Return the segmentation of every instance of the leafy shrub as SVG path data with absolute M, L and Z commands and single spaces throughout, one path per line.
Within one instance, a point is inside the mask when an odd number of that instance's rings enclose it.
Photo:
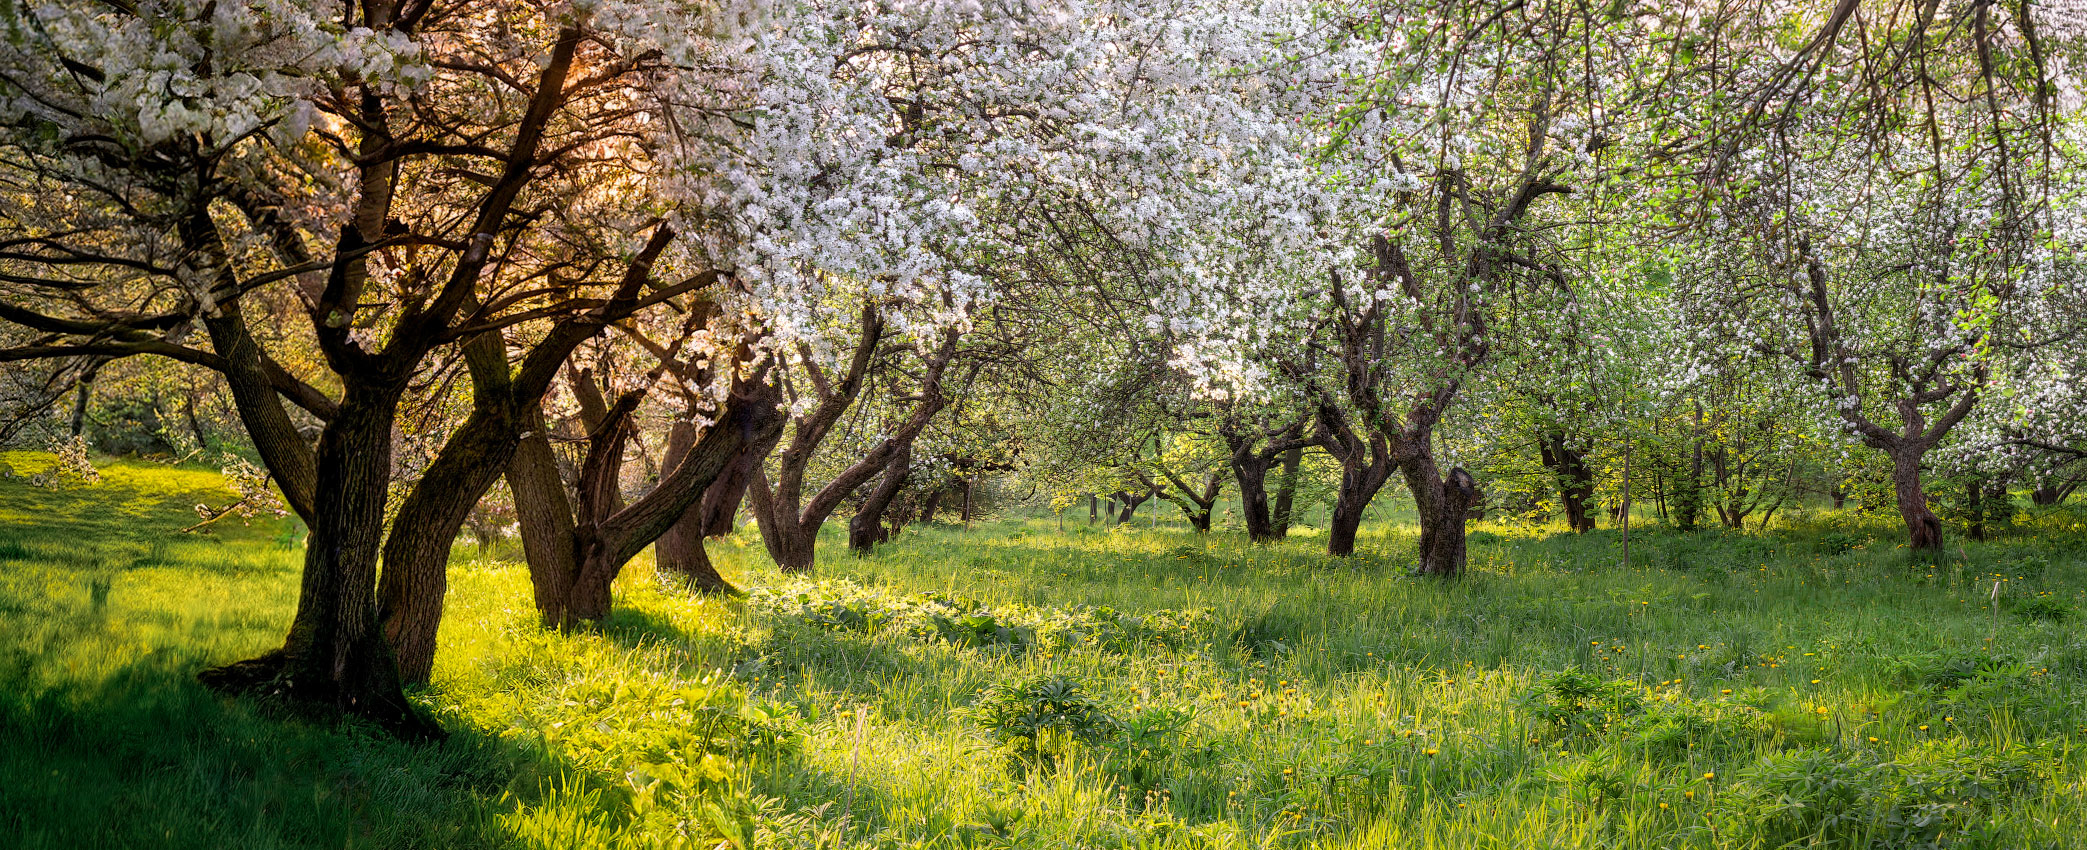
M 1998 752 L 1937 744 L 1902 762 L 1883 761 L 1864 753 L 1812 748 L 1770 755 L 1740 773 L 1738 781 L 1718 795 L 1709 811 L 1716 832 L 1763 847 L 1924 848 L 1997 846 L 1998 838 L 1984 817 L 1993 803 L 2034 786 L 2042 775 L 2042 756 L 2019 748 Z
M 1619 680 L 1605 681 L 1572 667 L 1545 677 L 1536 689 L 1524 696 L 1524 703 L 1535 718 L 1547 726 L 1559 737 L 1605 734 L 1616 722 L 1643 713 L 1645 706 L 1640 689 L 1635 683 Z
M 2010 655 L 1966 652 L 1944 654 L 1929 654 L 1916 657 L 1901 665 L 1913 674 L 1919 685 L 1937 694 L 1946 694 L 1975 684 L 2004 680 L 2019 680 L 2026 672 L 2026 667 Z
M 1017 682 L 1003 682 L 984 690 L 970 709 L 970 714 L 998 740 L 1021 756 L 1057 756 L 1077 742 L 1095 746 L 1115 738 L 1125 726 L 1110 714 L 1099 700 L 1088 694 L 1078 682 L 1065 676 L 1041 676 Z
M 1757 707 L 1735 703 L 1678 699 L 1670 702 L 1650 702 L 1643 713 L 1628 720 L 1624 729 L 1630 749 L 1651 757 L 1676 760 L 1691 756 L 1720 758 L 1751 749 L 1774 733 L 1768 715 Z
M 2017 601 L 2011 607 L 2012 612 L 2022 619 L 2034 622 L 2063 622 L 2071 614 L 2071 606 L 2055 596 L 2045 593 L 2027 599 Z

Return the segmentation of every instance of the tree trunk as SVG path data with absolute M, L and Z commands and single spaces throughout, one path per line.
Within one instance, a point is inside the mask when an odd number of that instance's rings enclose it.
M 1201 508 L 1194 511 L 1185 511 L 1193 530 L 1197 533 L 1208 533 L 1211 527 L 1212 519 L 1212 511 L 1208 508 Z
M 1416 574 L 1453 578 L 1462 573 L 1466 559 L 1466 523 L 1471 505 L 1476 501 L 1478 494 L 1474 478 L 1462 468 L 1453 468 L 1446 479 L 1439 475 L 1431 451 L 1423 449 L 1412 454 L 1399 466 L 1408 488 L 1414 495 L 1421 531 Z
M 1278 484 L 1270 520 L 1272 539 L 1285 538 L 1293 520 L 1293 506 L 1303 448 L 1293 448 L 1282 455 L 1282 471 Z
M 908 445 L 896 452 L 873 488 L 865 497 L 861 506 L 850 520 L 848 546 L 860 556 L 871 555 L 875 546 L 890 539 L 884 523 L 884 514 L 903 487 L 911 472 L 912 447 Z
M 1594 487 L 1592 471 L 1585 462 L 1584 455 L 1568 445 L 1562 432 L 1552 431 L 1544 434 L 1539 442 L 1539 451 L 1542 462 L 1553 474 L 1557 482 L 1560 505 L 1567 518 L 1569 527 L 1574 533 L 1585 533 L 1595 527 L 1590 507 Z
M 76 383 L 76 396 L 70 419 L 69 436 L 79 437 L 83 434 L 93 384 L 98 374 L 99 363 L 87 368 Z
M 195 400 L 195 395 L 192 391 L 184 397 L 183 413 L 185 422 L 199 450 L 207 451 L 209 447 L 208 436 L 196 413 Z
M 1343 458 L 1343 471 L 1329 523 L 1328 555 L 1346 557 L 1353 554 L 1359 526 L 1371 501 L 1389 478 L 1390 470 L 1382 460 L 1364 461 L 1359 456 L 1354 460 Z
M 1121 506 L 1117 518 L 1117 525 L 1123 525 L 1130 523 L 1137 508 L 1150 498 L 1149 494 L 1140 494 L 1136 495 L 1126 492 L 1120 491 L 1116 494 L 1115 500 Z
M 689 589 L 699 593 L 733 595 L 739 591 L 718 572 L 708 556 L 703 542 L 709 531 L 706 523 L 715 518 L 705 510 L 711 507 L 711 495 L 726 478 L 722 475 L 705 490 L 704 497 L 664 532 L 654 544 L 656 566 L 661 574 L 676 579 Z M 697 438 L 697 430 L 693 422 L 678 419 L 670 429 L 662 464 L 663 469 L 673 469 L 686 459 Z M 728 514 L 724 524 L 729 532 L 731 518 Z M 740 465 L 736 457 L 727 470 Z
M 527 436 L 520 439 L 506 474 L 516 510 L 525 556 L 541 621 L 546 627 L 563 628 L 576 621 L 570 610 L 569 588 L 578 572 L 577 552 L 573 544 L 575 521 L 572 507 L 549 440 L 548 429 L 539 406 L 521 412 Z
M 398 665 L 380 626 L 375 590 L 392 458 L 392 431 L 399 391 L 350 383 L 335 417 L 322 433 L 316 455 L 316 488 L 297 611 L 283 647 L 260 657 L 205 671 L 198 677 L 211 688 L 225 692 L 282 696 L 300 704 L 368 718 L 394 734 L 421 739 L 442 737 L 441 729 L 419 714 L 404 698 Z
M 613 583 L 624 564 L 689 516 L 713 484 L 749 445 L 758 453 L 773 447 L 783 425 L 775 390 L 758 374 L 738 380 L 716 423 L 702 433 L 647 494 L 624 506 L 616 484 L 638 394 L 631 393 L 618 400 L 591 437 L 579 478 L 577 503 L 568 502 L 542 423 L 540 409 L 527 412 L 533 419 L 508 471 L 540 611 L 547 627 L 568 628 L 604 617 L 610 609 Z
M 778 504 L 765 473 L 757 473 L 750 485 L 751 505 L 766 548 L 772 559 L 784 573 L 810 572 L 814 564 L 817 524 L 807 527 L 799 521 L 796 506 Z
M 1088 525 L 1092 525 L 1096 523 L 1099 515 L 1098 510 L 1098 505 L 1099 501 L 1097 496 L 1090 494 L 1088 498 Z
M 1987 539 L 1984 506 L 1983 489 L 1979 480 L 1966 480 L 1965 490 L 1967 523 L 1965 533 L 1969 539 L 1982 542 Z
M 758 471 L 772 449 L 772 445 L 751 443 L 741 449 L 740 453 L 733 461 L 706 490 L 698 508 L 700 525 L 704 536 L 714 538 L 731 534 L 735 529 L 738 515 L 753 475 Z
M 919 501 L 920 507 L 915 519 L 920 522 L 932 524 L 935 520 L 947 489 L 947 479 L 938 482 L 921 497 Z
M 1925 447 L 1902 447 L 1887 449 L 1893 464 L 1893 486 L 1898 508 L 1909 534 L 1909 548 L 1915 551 L 1939 551 L 1942 547 L 1941 527 L 1939 520 L 1929 507 L 1922 485 L 1920 468 Z
M 1844 487 L 1837 483 L 1831 488 L 1829 492 L 1832 508 L 1836 510 L 1840 510 L 1844 508 L 1847 495 Z
M 1282 538 L 1276 531 L 1266 484 L 1266 475 L 1273 462 L 1253 450 L 1251 443 L 1234 449 L 1231 459 L 1231 465 L 1239 491 L 1242 515 L 1250 541 L 1257 543 L 1268 543 Z M 1209 518 L 1206 512 L 1199 530 L 1207 531 Z

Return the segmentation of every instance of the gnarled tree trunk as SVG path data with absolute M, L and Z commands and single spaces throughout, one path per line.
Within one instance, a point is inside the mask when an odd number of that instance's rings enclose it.
M 393 386 L 347 385 L 337 413 L 322 433 L 316 453 L 316 510 L 308 516 L 309 532 L 297 611 L 283 646 L 259 657 L 203 672 L 198 678 L 218 691 L 284 696 L 299 704 L 331 706 L 334 710 L 371 719 L 392 732 L 414 738 L 440 737 L 441 732 L 404 699 L 398 665 L 380 625 L 375 591 L 392 457 L 392 428 L 403 383 Z
M 1421 532 L 1416 573 L 1441 577 L 1452 577 L 1462 574 L 1466 559 L 1466 524 L 1471 507 L 1478 497 L 1475 481 L 1463 468 L 1453 468 L 1446 478 L 1440 475 L 1431 452 L 1423 448 L 1407 456 L 1399 465 L 1408 488 L 1414 495 Z
M 1370 503 L 1388 480 L 1392 470 L 1383 457 L 1366 458 L 1358 451 L 1354 460 L 1341 456 L 1343 471 L 1330 519 L 1328 554 L 1339 557 L 1352 556 L 1360 524 Z
M 706 488 L 703 497 L 668 528 L 654 544 L 655 562 L 660 574 L 676 579 L 689 589 L 700 593 L 735 594 L 739 591 L 718 572 L 709 558 L 703 541 L 707 537 L 729 532 L 736 505 L 722 517 L 723 532 L 713 531 L 719 521 L 713 501 L 723 501 L 717 493 L 728 481 L 733 469 L 745 465 L 742 459 L 754 455 L 758 447 L 749 446 L 742 449 L 723 473 Z M 662 462 L 664 468 L 673 469 L 685 460 L 696 442 L 698 430 L 692 422 L 680 420 L 671 427 Z
M 1893 464 L 1892 482 L 1897 506 L 1909 533 L 1909 548 L 1915 551 L 1939 551 L 1942 547 L 1941 523 L 1929 506 L 1922 484 L 1921 467 L 1925 446 L 1901 446 L 1887 449 Z
M 626 505 L 617 489 L 623 451 L 631 426 L 630 416 L 641 394 L 628 392 L 596 420 L 579 478 L 576 504 L 568 501 L 538 411 L 531 411 L 531 435 L 524 439 L 508 469 L 541 618 L 548 627 L 569 628 L 608 615 L 612 586 L 623 565 L 685 518 L 729 465 L 745 450 L 772 446 L 783 425 L 775 392 L 761 373 L 737 381 L 715 423 L 694 440 L 649 492 Z
M 1257 453 L 1244 453 L 1234 450 L 1231 463 L 1240 496 L 1242 515 L 1250 541 L 1258 543 L 1272 542 L 1282 538 L 1276 530 L 1266 483 L 1267 472 L 1273 463 L 1262 461 Z
M 875 485 L 865 497 L 861 506 L 849 522 L 849 547 L 859 555 L 867 556 L 872 553 L 876 545 L 887 541 L 892 533 L 884 524 L 885 513 L 903 488 L 911 472 L 912 454 L 910 444 L 896 452 Z

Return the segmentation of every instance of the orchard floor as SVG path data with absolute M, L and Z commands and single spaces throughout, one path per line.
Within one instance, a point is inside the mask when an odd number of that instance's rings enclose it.
M 201 690 L 194 671 L 274 646 L 292 613 L 300 552 L 292 524 L 221 522 L 210 535 L 180 534 L 196 503 L 230 501 L 215 472 L 118 462 L 100 485 L 56 492 L 0 479 L 0 846 L 9 847 L 1326 847 L 2087 847 L 2087 641 L 2078 630 L 2087 576 L 2087 527 L 2069 510 L 2034 513 L 1993 544 L 1957 544 L 1936 564 L 1911 564 L 1889 523 L 1845 514 L 1802 515 L 1765 534 L 1643 532 L 1622 566 L 1616 537 L 1484 526 L 1473 536 L 1471 575 L 1451 585 L 1404 577 L 1411 530 L 1392 520 L 1366 530 L 1362 558 L 1327 560 L 1309 533 L 1272 548 L 1163 528 L 1107 531 L 1030 517 L 912 531 L 872 559 L 855 560 L 827 539 L 814 581 L 779 576 L 749 536 L 715 546 L 721 565 L 753 593 L 743 600 L 692 599 L 660 583 L 642 559 L 620 581 L 617 613 L 597 633 L 548 634 L 535 627 L 525 572 L 507 551 L 457 550 L 435 684 L 415 696 L 453 735 L 440 746 L 410 747 L 353 727 L 314 725 Z M 0 461 L 28 473 L 49 459 L 15 452 Z

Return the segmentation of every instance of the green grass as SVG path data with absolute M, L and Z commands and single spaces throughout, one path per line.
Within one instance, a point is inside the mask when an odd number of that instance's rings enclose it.
M 1167 527 L 1106 531 L 1030 517 L 916 530 L 867 561 L 827 538 L 814 581 L 780 577 L 747 535 L 714 548 L 721 566 L 755 592 L 743 601 L 693 599 L 661 586 L 641 559 L 619 584 L 618 610 L 598 632 L 557 636 L 535 628 L 525 573 L 508 552 L 458 548 L 435 683 L 417 696 L 455 735 L 441 746 L 415 749 L 356 727 L 313 726 L 200 690 L 194 670 L 263 651 L 278 641 L 295 601 L 296 529 L 277 522 L 178 536 L 194 502 L 226 500 L 214 472 L 115 463 L 102 486 L 57 492 L 0 484 L 0 846 L 745 847 L 2087 847 L 2085 764 L 2071 743 L 2087 729 L 2087 643 L 2077 634 L 2087 577 L 2087 531 L 2070 511 L 2034 513 L 2000 542 L 1956 544 L 1938 564 L 1910 564 L 1888 519 L 1822 512 L 1795 516 L 1766 535 L 1638 533 L 1626 567 L 1613 531 L 1576 536 L 1488 525 L 1473 536 L 1471 575 L 1452 585 L 1404 577 L 1413 538 L 1395 505 L 1363 537 L 1363 557 L 1330 562 L 1309 535 L 1272 548 Z M 0 460 L 27 472 L 38 456 L 12 453 Z

